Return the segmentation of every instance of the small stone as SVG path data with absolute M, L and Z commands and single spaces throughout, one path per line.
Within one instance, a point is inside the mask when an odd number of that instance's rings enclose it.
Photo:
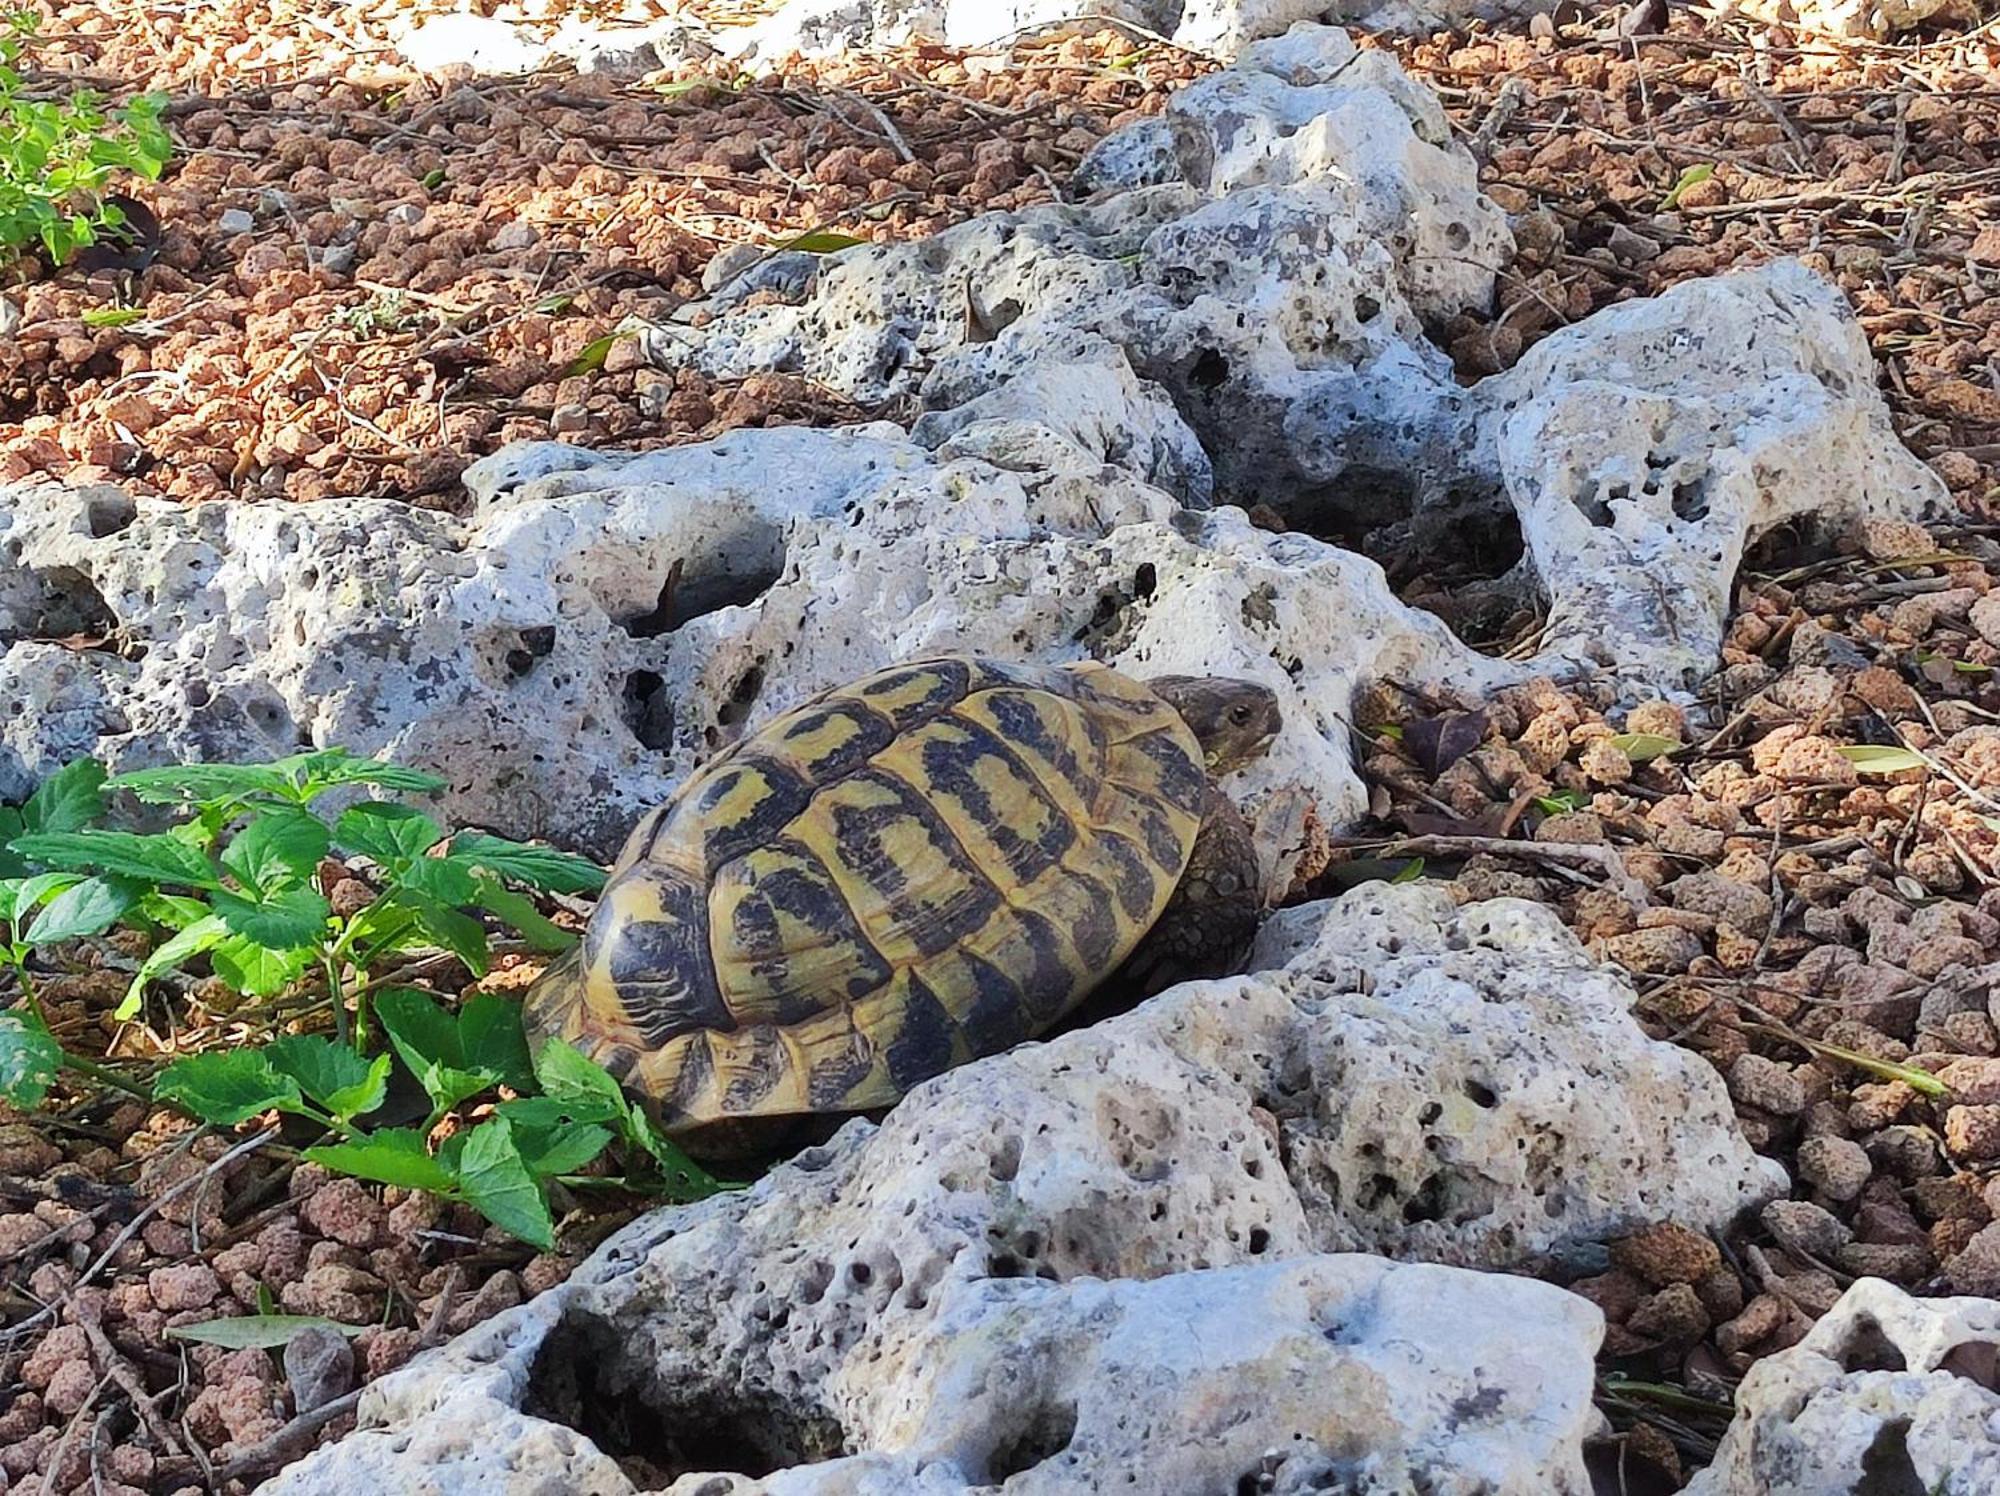
M 1944 1268 L 1945 1277 L 1955 1293 L 2000 1298 L 2000 1221 L 1982 1228 Z
M 1899 1244 L 1852 1242 L 1840 1249 L 1835 1258 L 1842 1269 L 1856 1277 L 1879 1277 L 1902 1283 L 1916 1283 L 1931 1273 L 1936 1263 L 1929 1244 Z
M 1850 1229 L 1824 1208 L 1805 1201 L 1772 1201 L 1763 1208 L 1760 1219 L 1781 1246 L 1792 1252 L 1822 1260 L 1830 1259 L 1853 1238 Z
M 1721 1254 L 1715 1243 L 1704 1234 L 1673 1222 L 1658 1224 L 1611 1244 L 1611 1260 L 1657 1286 L 1699 1283 L 1721 1266 Z
M 1743 1055 L 1734 1062 L 1728 1073 L 1728 1086 L 1732 1097 L 1740 1103 L 1783 1117 L 1796 1116 L 1805 1110 L 1808 1099 L 1804 1082 L 1790 1067 L 1763 1056 L 1752 1053 Z
M 355 1355 L 344 1333 L 321 1326 L 309 1326 L 296 1332 L 286 1343 L 283 1352 L 284 1371 L 293 1396 L 294 1411 L 301 1415 L 344 1396 L 354 1385 Z
M 1944 1133 L 1946 1146 L 1955 1157 L 1971 1162 L 1985 1162 L 2000 1158 L 2000 1105 L 1957 1105 L 1949 1108 L 1945 1116 Z
M 1668 926 L 1640 929 L 1604 940 L 1601 949 L 1606 958 L 1635 972 L 1650 974 L 1680 974 L 1703 954 L 1701 938 L 1690 930 Z
M 225 234 L 236 235 L 252 231 L 255 227 L 255 220 L 252 214 L 245 210 L 232 208 L 224 210 L 219 214 L 216 220 L 217 227 Z
M 1863 1146 L 1875 1164 L 1904 1180 L 1913 1180 L 1938 1174 L 1942 1169 L 1942 1161 L 1936 1144 L 1929 1132 L 1922 1128 L 1901 1124 L 1884 1128 L 1861 1139 Z
M 205 1264 L 191 1263 L 157 1268 L 148 1275 L 147 1287 L 155 1306 L 167 1312 L 204 1308 L 211 1304 L 221 1292 L 221 1283 L 215 1272 Z
M 1801 1178 L 1830 1199 L 1841 1201 L 1853 1200 L 1870 1179 L 1873 1168 L 1865 1149 L 1851 1140 L 1833 1136 L 1811 1136 L 1799 1145 L 1797 1156 L 1798 1171 Z
M 1761 1342 L 1778 1330 L 1793 1313 L 1790 1305 L 1773 1294 L 1765 1293 L 1753 1298 L 1738 1315 L 1718 1328 L 1716 1335 L 1717 1348 L 1725 1355 L 1733 1355 Z
M 1607 738 L 1595 738 L 1585 745 L 1578 757 L 1578 766 L 1592 781 L 1607 785 L 1624 784 L 1631 779 L 1634 767 L 1631 759 Z
M 1702 1279 L 1695 1287 L 1712 1322 L 1719 1323 L 1732 1318 L 1741 1312 L 1745 1304 L 1745 1296 L 1742 1282 L 1733 1269 L 1723 1264 Z
M 1700 1339 L 1710 1328 L 1711 1320 L 1695 1288 L 1688 1283 L 1673 1283 L 1638 1305 L 1627 1320 L 1626 1328 L 1635 1335 L 1672 1344 L 1688 1344 Z

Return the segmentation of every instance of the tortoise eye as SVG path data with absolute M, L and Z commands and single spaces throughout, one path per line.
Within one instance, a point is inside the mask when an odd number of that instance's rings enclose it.
M 1231 709 L 1230 717 L 1233 722 L 1240 723 L 1247 722 L 1251 715 L 1251 709 L 1247 703 L 1240 703 Z

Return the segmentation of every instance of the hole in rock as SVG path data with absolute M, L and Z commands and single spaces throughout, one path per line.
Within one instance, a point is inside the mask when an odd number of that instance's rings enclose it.
M 1670 500 L 1673 513 L 1681 520 L 1691 522 L 1705 518 L 1709 511 L 1708 484 L 1704 478 L 1691 482 L 1675 482 Z
M 834 1458 L 848 1451 L 845 1432 L 833 1419 L 772 1391 L 743 1385 L 728 1366 L 716 1365 L 712 1381 L 687 1374 L 667 1377 L 639 1350 L 646 1338 L 587 1314 L 572 1314 L 553 1330 L 536 1357 L 523 1407 L 525 1412 L 565 1424 L 590 1438 L 644 1490 L 664 1487 L 691 1471 L 731 1472 L 756 1478 L 784 1468 Z
M 94 493 L 87 503 L 87 523 L 92 537 L 101 539 L 120 533 L 136 521 L 137 509 L 135 501 L 121 492 Z
M 1497 1105 L 1498 1095 L 1493 1089 L 1474 1079 L 1468 1078 L 1463 1083 L 1463 1090 L 1467 1097 L 1480 1107 L 1489 1109 Z
M 1033 1404 L 1013 1409 L 1000 1430 L 1001 1435 L 986 1460 L 986 1480 L 996 1485 L 1044 1464 L 1066 1451 L 1076 1433 L 1077 1411 L 1073 1404 Z
M 670 634 L 695 619 L 727 607 L 746 605 L 756 601 L 782 578 L 785 556 L 781 533 L 776 527 L 762 527 L 749 534 L 731 536 L 730 548 L 715 565 L 689 576 L 683 559 L 676 559 L 669 568 L 650 612 L 619 621 L 621 629 L 634 638 L 654 638 Z
M 672 746 L 674 719 L 672 705 L 668 698 L 663 677 L 653 671 L 639 670 L 628 673 L 622 693 L 621 716 L 641 745 L 655 752 L 667 752 Z
M 1908 1370 L 1907 1360 L 1874 1319 L 1864 1315 L 1857 1318 L 1850 1330 L 1838 1359 L 1849 1372 L 1868 1371 L 1904 1372 Z
M 1538 622 L 1539 592 L 1524 558 L 1527 549 L 1517 513 L 1501 493 L 1471 485 L 1453 485 L 1433 497 L 1423 497 L 1410 474 L 1358 464 L 1347 468 L 1335 482 L 1303 489 L 1282 507 L 1286 527 L 1370 557 L 1383 567 L 1392 588 L 1405 603 L 1435 614 L 1473 648 L 1497 652 Z
M 1868 1448 L 1861 1454 L 1861 1477 L 1851 1488 L 1855 1496 L 1931 1496 L 1937 1488 L 1926 1485 L 1916 1467 L 1908 1447 L 1909 1418 L 1888 1419 L 1878 1429 Z
M 728 699 L 718 711 L 718 722 L 725 726 L 735 726 L 745 721 L 764 683 L 764 669 L 761 663 L 752 666 L 739 677 Z
M 1220 387 L 1229 375 L 1229 361 L 1215 349 L 1203 350 L 1189 370 L 1188 378 L 1198 389 L 1211 392 Z
M 66 639 L 78 636 L 97 638 L 110 634 L 117 626 L 116 618 L 100 591 L 86 574 L 74 567 L 52 567 L 34 574 L 42 585 L 41 611 L 30 621 L 29 636 L 50 639 Z

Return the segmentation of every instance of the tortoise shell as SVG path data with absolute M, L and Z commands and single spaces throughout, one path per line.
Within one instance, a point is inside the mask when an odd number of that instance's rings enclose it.
M 1190 859 L 1209 783 L 1199 742 L 1177 712 L 1142 684 L 1099 665 L 1049 669 L 954 656 L 888 668 L 787 711 L 707 764 L 631 833 L 577 951 L 539 980 L 526 1001 L 530 1034 L 565 1038 L 655 1104 L 668 1130 L 684 1133 L 712 1123 L 884 1107 L 921 1080 L 1043 1032 L 1117 968 L 1159 917 Z

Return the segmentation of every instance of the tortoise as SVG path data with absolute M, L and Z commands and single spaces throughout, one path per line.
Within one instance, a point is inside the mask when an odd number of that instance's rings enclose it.
M 877 1110 L 940 1071 L 1044 1033 L 1114 976 L 1139 998 L 1183 978 L 1217 974 L 1239 962 L 1265 905 L 1250 830 L 1214 780 L 1262 754 L 1280 725 L 1275 695 L 1250 681 L 1178 675 L 1139 681 L 1100 664 L 1040 668 L 966 655 L 907 662 L 813 697 L 717 755 L 631 832 L 579 945 L 537 979 L 525 999 L 525 1024 L 534 1043 L 558 1036 L 590 1055 L 653 1108 L 663 1127 L 694 1154 L 721 1157 L 770 1132 L 740 1123 Z

